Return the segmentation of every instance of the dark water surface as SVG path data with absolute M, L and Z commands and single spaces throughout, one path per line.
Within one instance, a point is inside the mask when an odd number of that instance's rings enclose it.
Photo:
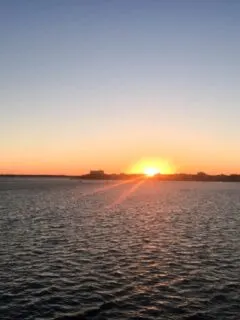
M 189 319 L 198 319 L 240 320 L 240 184 L 228 183 L 161 182 L 149 181 L 145 182 L 123 183 L 113 187 L 117 182 L 83 182 L 71 180 L 2 179 L 0 181 L 0 319 L 118 319 Z

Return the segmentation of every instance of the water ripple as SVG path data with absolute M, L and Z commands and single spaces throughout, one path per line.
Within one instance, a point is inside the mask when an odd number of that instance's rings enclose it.
M 14 180 L 7 183 L 0 181 L 0 309 L 1 319 L 36 319 L 41 320 L 88 319 L 150 319 L 195 320 L 200 319 L 239 320 L 240 308 L 240 197 L 240 185 L 232 183 L 161 183 L 151 181 L 139 184 L 136 188 L 133 183 L 120 184 L 96 182 L 84 183 L 67 180 Z

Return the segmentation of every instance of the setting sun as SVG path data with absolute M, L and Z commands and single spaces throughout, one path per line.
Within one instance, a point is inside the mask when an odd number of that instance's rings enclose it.
M 160 173 L 159 169 L 151 167 L 144 169 L 143 173 L 147 176 L 150 177 L 152 177 L 159 173 Z
M 175 171 L 172 165 L 167 161 L 163 159 L 159 158 L 145 158 L 143 159 L 142 159 L 136 163 L 130 168 L 129 173 L 135 173 L 144 174 L 149 177 L 151 177 L 155 175 L 160 173 L 163 174 L 170 174 L 175 172 Z

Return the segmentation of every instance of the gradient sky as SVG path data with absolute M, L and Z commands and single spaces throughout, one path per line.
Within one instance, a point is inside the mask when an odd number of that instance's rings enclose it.
M 240 172 L 240 0 L 94 0 L 0 0 L 0 173 L 52 173 L 75 174 L 98 168 L 111 172 L 124 171 L 143 157 L 159 157 L 169 161 L 179 171 L 195 172 L 201 170 L 211 173 L 220 172 Z

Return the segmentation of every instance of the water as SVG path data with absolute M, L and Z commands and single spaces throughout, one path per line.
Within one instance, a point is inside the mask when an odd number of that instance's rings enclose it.
M 161 182 L 148 181 L 143 183 L 95 182 L 84 182 L 56 179 L 0 179 L 0 319 L 52 319 L 174 319 L 199 319 L 240 320 L 240 184 L 227 183 Z

